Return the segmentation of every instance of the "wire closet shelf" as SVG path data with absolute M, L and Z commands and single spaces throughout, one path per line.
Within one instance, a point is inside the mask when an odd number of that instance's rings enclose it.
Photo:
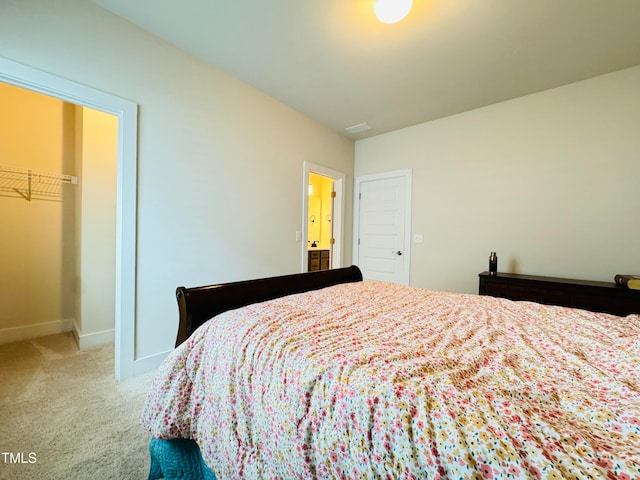
M 21 197 L 29 201 L 40 198 L 44 199 L 61 198 L 63 193 L 63 184 L 78 184 L 78 177 L 62 174 L 55 174 L 22 169 L 0 165 L 0 192 L 7 192 Z

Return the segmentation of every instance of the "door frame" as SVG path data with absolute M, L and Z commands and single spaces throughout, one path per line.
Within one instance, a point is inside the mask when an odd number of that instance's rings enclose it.
M 309 174 L 313 173 L 327 177 L 332 178 L 334 182 L 334 189 L 336 195 L 333 207 L 333 236 L 335 242 L 331 250 L 331 269 L 339 268 L 343 267 L 344 224 L 344 218 L 346 183 L 346 174 L 333 169 L 309 162 L 304 161 L 303 167 L 302 204 L 301 257 L 301 272 L 308 272 L 308 250 L 307 246 L 308 234 L 308 221 L 309 201 L 308 196 Z
M 405 216 L 404 223 L 405 227 L 403 245 L 403 284 L 410 285 L 411 230 L 412 230 L 411 222 L 412 190 L 411 192 L 412 180 L 412 169 L 403 169 L 399 170 L 386 172 L 376 174 L 362 175 L 355 178 L 353 208 L 354 227 L 353 232 L 353 247 L 352 252 L 353 263 L 359 266 L 359 243 L 360 221 L 360 204 L 361 186 L 364 182 L 388 179 L 402 177 L 405 179 Z
M 115 317 L 115 378 L 119 381 L 135 375 L 135 318 L 136 296 L 136 263 L 137 181 L 137 123 L 138 105 L 133 102 L 19 63 L 0 57 L 0 81 L 65 101 L 118 116 L 118 124 L 116 216 Z

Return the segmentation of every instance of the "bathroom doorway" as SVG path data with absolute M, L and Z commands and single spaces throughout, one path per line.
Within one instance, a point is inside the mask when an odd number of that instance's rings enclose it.
M 308 229 L 307 234 L 308 262 L 308 271 L 330 270 L 331 266 L 331 251 L 335 240 L 333 236 L 333 206 L 335 195 L 333 178 L 311 172 L 309 176 L 308 193 Z
M 342 267 L 343 233 L 345 174 L 322 166 L 304 162 L 303 200 L 302 259 L 302 272 L 324 270 Z

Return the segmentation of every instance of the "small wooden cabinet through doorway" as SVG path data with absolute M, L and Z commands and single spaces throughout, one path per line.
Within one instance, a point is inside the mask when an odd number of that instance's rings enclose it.
M 308 250 L 308 271 L 313 271 L 328 270 L 330 267 L 330 250 L 326 249 L 320 249 L 316 250 Z

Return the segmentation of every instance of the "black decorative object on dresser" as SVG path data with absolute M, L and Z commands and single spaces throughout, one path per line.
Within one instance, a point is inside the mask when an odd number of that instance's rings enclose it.
M 629 290 L 614 283 L 517 274 L 499 273 L 492 275 L 488 272 L 481 272 L 479 276 L 479 294 L 505 298 L 518 301 L 531 301 L 544 304 L 557 305 L 613 314 L 621 316 L 625 316 L 631 313 L 640 313 L 640 291 Z

